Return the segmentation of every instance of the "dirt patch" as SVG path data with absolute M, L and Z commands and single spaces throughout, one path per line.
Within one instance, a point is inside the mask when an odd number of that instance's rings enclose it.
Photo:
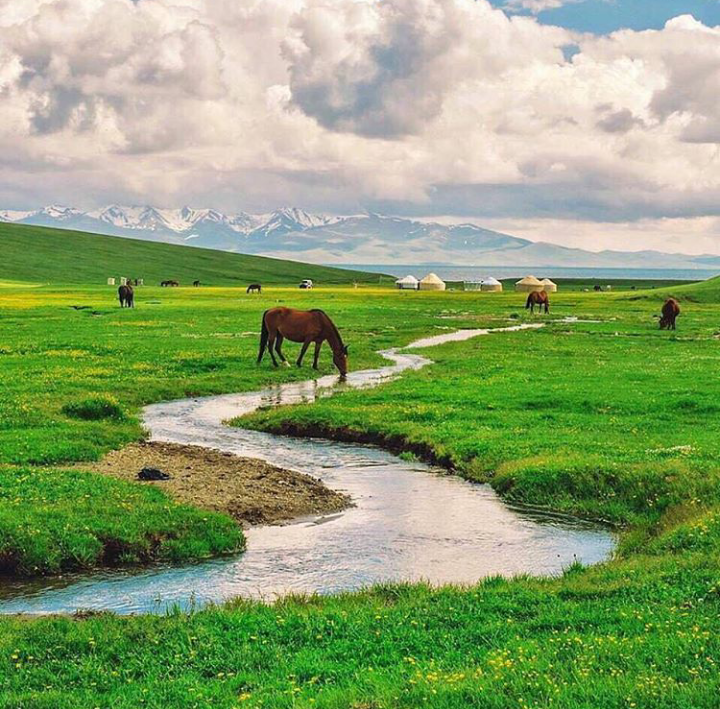
M 259 460 L 240 457 L 202 447 L 153 442 L 132 444 L 118 451 L 113 451 L 98 463 L 83 464 L 79 467 L 145 485 L 155 485 L 166 491 L 174 500 L 206 509 L 228 513 L 245 526 L 276 523 L 299 517 L 340 511 L 352 504 L 348 496 L 330 489 L 319 480 L 307 475 L 275 467 Z M 170 480 L 151 482 L 137 482 L 137 472 L 146 467 L 159 469 L 171 475 Z

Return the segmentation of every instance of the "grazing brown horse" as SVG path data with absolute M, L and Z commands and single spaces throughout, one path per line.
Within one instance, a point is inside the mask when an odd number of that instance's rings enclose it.
M 199 287 L 201 284 L 199 280 L 195 280 L 194 282 L 193 280 L 193 286 L 195 287 Z
M 253 283 L 248 286 L 246 291 L 247 295 L 255 292 L 260 293 L 262 292 L 262 288 L 261 284 L 257 283 Z
M 177 287 L 179 286 L 179 282 L 174 280 L 164 280 L 166 281 L 162 281 L 160 285 L 163 287 Z
M 529 293 L 526 303 L 525 309 L 531 309 L 531 313 L 534 313 L 534 308 L 536 304 L 541 311 L 544 306 L 545 313 L 549 313 L 549 298 L 547 292 L 543 291 L 535 291 Z
M 121 285 L 118 290 L 118 294 L 121 307 L 134 308 L 134 291 L 131 285 L 127 284 L 128 285 Z
M 263 315 L 258 363 L 262 361 L 266 348 L 269 350 L 274 366 L 279 366 L 275 356 L 275 351 L 282 362 L 288 364 L 280 348 L 284 339 L 303 343 L 297 362 L 297 367 L 301 367 L 303 358 L 310 344 L 315 343 L 313 368 L 317 369 L 320 350 L 323 342 L 327 340 L 333 352 L 333 361 L 343 378 L 348 372 L 348 348 L 344 344 L 337 328 L 325 312 L 317 309 L 305 311 L 282 307 L 278 307 L 266 311 Z
M 675 321 L 680 312 L 680 307 L 678 301 L 673 298 L 668 298 L 662 308 L 662 314 L 660 320 L 660 329 L 676 330 L 676 325 Z

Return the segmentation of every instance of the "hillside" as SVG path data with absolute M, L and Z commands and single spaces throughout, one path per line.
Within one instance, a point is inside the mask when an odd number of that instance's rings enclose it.
M 687 300 L 706 303 L 716 303 L 720 302 L 720 276 L 718 276 L 704 281 L 662 289 L 657 292 L 663 296 L 673 296 L 681 300 Z
M 379 279 L 386 279 L 377 274 L 326 267 L 270 258 L 232 253 L 45 227 L 0 223 L 0 280 L 52 283 L 105 283 L 109 276 L 143 278 L 147 284 L 156 284 L 165 279 L 172 279 L 188 285 L 197 279 L 206 285 L 242 285 L 253 282 L 280 284 L 293 284 L 310 277 L 319 284 L 348 284 L 354 282 L 378 283 Z

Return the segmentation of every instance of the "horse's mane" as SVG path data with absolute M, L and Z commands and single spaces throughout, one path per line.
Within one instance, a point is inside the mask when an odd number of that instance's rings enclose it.
M 342 338 L 338 329 L 330 317 L 323 310 L 319 309 L 313 309 L 309 312 L 317 313 L 321 315 L 326 319 L 330 326 L 336 336 L 341 347 L 345 347 Z

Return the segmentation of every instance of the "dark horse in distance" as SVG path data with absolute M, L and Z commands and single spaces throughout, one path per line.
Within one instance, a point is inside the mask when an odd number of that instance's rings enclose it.
M 253 283 L 248 286 L 246 292 L 248 294 L 254 293 L 254 292 L 258 293 L 262 293 L 262 288 L 261 284 L 257 283 Z
M 118 295 L 121 307 L 126 307 L 130 308 L 134 307 L 134 291 L 131 285 L 127 284 L 128 285 L 121 285 L 118 289 Z
M 533 291 L 535 292 L 530 292 L 527 299 L 525 308 L 531 310 L 531 313 L 534 313 L 534 307 L 537 305 L 541 311 L 544 306 L 545 313 L 549 313 L 549 298 L 547 292 L 543 291 Z
M 311 343 L 315 343 L 313 368 L 317 369 L 320 350 L 323 342 L 327 341 L 333 351 L 333 362 L 343 378 L 348 372 L 348 347 L 344 345 L 338 329 L 326 313 L 317 309 L 305 311 L 284 307 L 276 307 L 263 313 L 258 364 L 262 361 L 266 348 L 269 350 L 274 366 L 278 367 L 275 352 L 283 363 L 288 363 L 281 350 L 283 339 L 303 343 L 296 365 L 301 366 L 306 352 Z
M 676 330 L 676 319 L 680 312 L 680 307 L 678 301 L 673 298 L 668 298 L 662 308 L 662 314 L 660 320 L 660 329 Z

